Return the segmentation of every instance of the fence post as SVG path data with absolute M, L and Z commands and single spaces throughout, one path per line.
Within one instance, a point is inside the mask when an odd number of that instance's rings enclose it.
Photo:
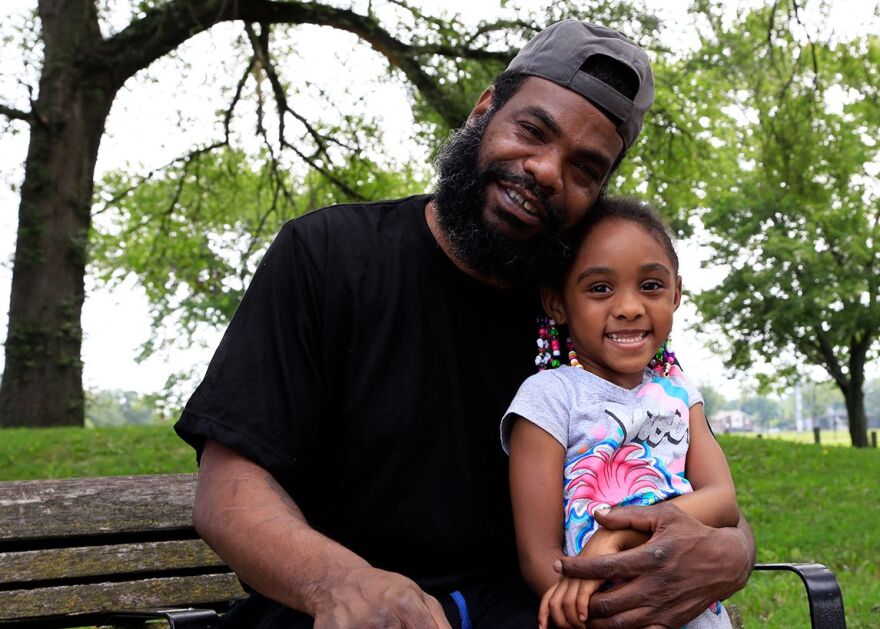
M 814 439 L 814 443 L 817 445 L 821 444 L 820 443 L 820 428 L 818 427 L 814 427 L 813 429 Z
M 871 431 L 871 447 L 876 448 L 878 447 L 878 434 L 876 430 L 875 431 Z

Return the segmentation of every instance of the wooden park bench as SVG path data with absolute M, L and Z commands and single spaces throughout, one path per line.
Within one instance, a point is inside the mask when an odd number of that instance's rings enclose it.
M 217 612 L 228 608 L 230 601 L 246 596 L 237 578 L 210 548 L 196 536 L 191 520 L 196 478 L 193 474 L 4 482 L 0 483 L 0 626 L 8 623 L 16 627 L 61 627 L 124 624 L 138 619 L 131 611 L 166 619 L 171 627 L 217 626 Z
M 170 627 L 217 627 L 218 615 L 246 593 L 228 567 L 198 538 L 190 522 L 195 488 L 195 474 L 170 475 L 0 482 L 0 626 L 40 628 L 140 624 L 151 618 L 162 620 Z M 788 570 L 799 574 L 806 587 L 813 628 L 836 629 L 845 627 L 842 598 L 835 576 L 822 564 L 771 564 L 755 566 L 759 570 Z

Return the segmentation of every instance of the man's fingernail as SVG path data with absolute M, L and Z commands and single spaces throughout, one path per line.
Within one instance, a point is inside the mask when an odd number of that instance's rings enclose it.
M 561 574 L 562 572 L 562 564 L 561 560 L 557 559 L 554 562 L 553 567 L 554 571 Z
M 601 515 L 606 515 L 610 512 L 610 508 L 606 507 L 597 508 L 595 512 L 600 514 Z

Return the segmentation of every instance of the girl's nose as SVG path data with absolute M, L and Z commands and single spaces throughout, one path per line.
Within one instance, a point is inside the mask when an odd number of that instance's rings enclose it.
M 644 315 L 645 310 L 642 301 L 635 291 L 625 290 L 619 290 L 615 296 L 612 308 L 612 315 L 619 319 L 632 320 Z

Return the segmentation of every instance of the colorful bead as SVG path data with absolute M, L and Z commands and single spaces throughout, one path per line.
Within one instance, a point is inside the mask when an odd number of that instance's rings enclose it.
M 656 353 L 650 364 L 651 368 L 659 371 L 665 377 L 669 377 L 672 367 L 676 361 L 675 353 L 672 348 L 671 338 L 666 340 Z

